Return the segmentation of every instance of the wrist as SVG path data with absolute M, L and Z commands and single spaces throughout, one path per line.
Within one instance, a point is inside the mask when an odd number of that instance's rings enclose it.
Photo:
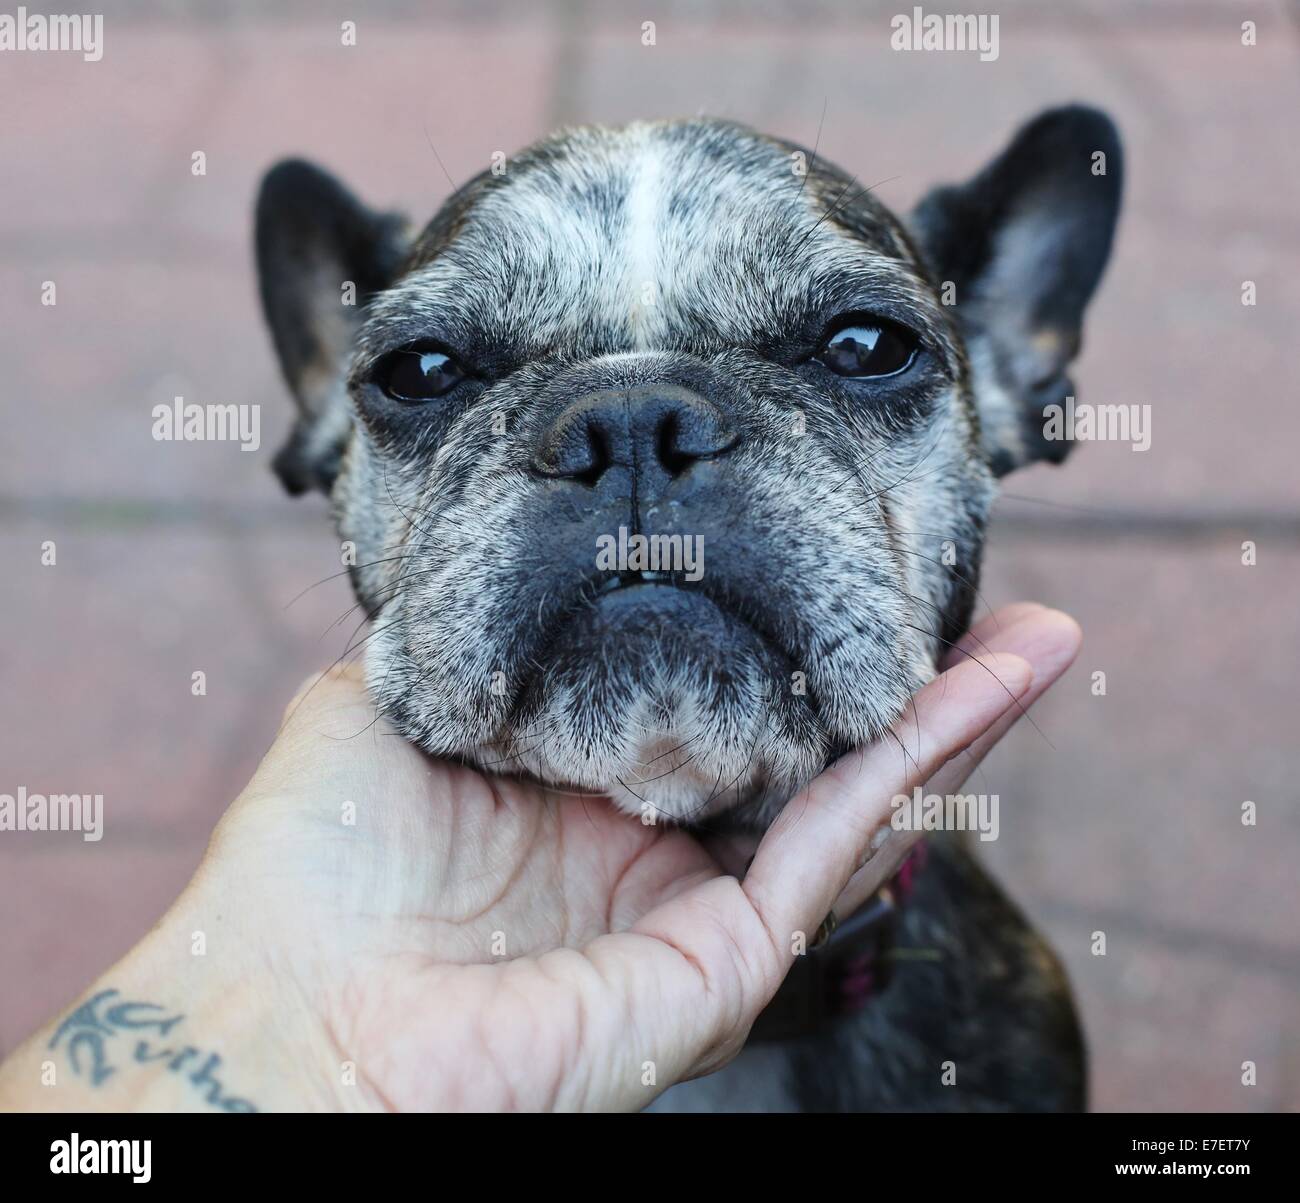
M 251 958 L 208 955 L 202 931 L 187 919 L 191 914 L 183 899 L 128 955 L 22 1046 L 0 1068 L 0 1108 L 22 1111 L 193 1111 L 228 1112 L 335 1109 L 342 1105 L 341 1072 L 323 1025 L 294 986 Z

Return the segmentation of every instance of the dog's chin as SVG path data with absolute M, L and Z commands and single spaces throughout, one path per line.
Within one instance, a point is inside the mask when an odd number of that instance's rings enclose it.
M 838 755 L 880 737 L 927 674 L 920 659 L 893 658 L 888 641 L 841 641 L 819 661 L 820 674 L 805 671 L 810 658 L 781 640 L 796 624 L 746 604 L 743 614 L 726 599 L 664 581 L 641 581 L 578 596 L 549 629 L 539 632 L 512 621 L 509 630 L 535 636 L 506 655 L 492 639 L 480 639 L 473 666 L 457 658 L 457 643 L 393 616 L 367 648 L 368 681 L 381 711 L 403 735 L 433 755 L 471 763 L 488 773 L 528 777 L 554 789 L 608 795 L 623 810 L 648 822 L 697 823 L 725 812 L 728 824 L 762 830 L 788 800 Z M 464 690 L 459 681 L 490 679 L 506 688 Z
M 524 773 L 554 787 L 606 793 L 623 809 L 648 821 L 694 822 L 728 808 L 786 798 L 821 768 L 826 756 L 813 710 L 795 683 L 786 655 L 770 638 L 698 591 L 645 581 L 607 591 L 572 615 L 542 649 L 506 731 L 471 754 L 482 765 Z

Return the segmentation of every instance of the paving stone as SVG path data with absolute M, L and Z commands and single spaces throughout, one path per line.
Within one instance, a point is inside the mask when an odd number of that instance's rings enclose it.
M 118 265 L 60 257 L 44 265 L 58 289 L 56 306 L 40 305 L 40 282 L 35 272 L 24 282 L 22 302 L 9 295 L 0 305 L 0 346 L 4 352 L 14 445 L 22 450 L 7 467 L 4 493 L 21 503 L 43 498 L 89 498 L 116 503 L 151 503 L 172 509 L 220 501 L 292 506 L 270 468 L 292 418 L 293 403 L 277 369 L 247 265 L 144 262 Z M 190 404 L 240 406 L 257 424 L 257 450 L 242 451 L 240 441 L 191 442 L 155 440 L 155 405 L 172 406 L 177 395 Z
M 14 169 L 0 177 L 0 361 L 6 364 L 1 604 L 14 636 L 0 648 L 0 788 L 103 792 L 106 836 L 96 845 L 65 835 L 0 836 L 0 909 L 23 918 L 0 933 L 0 1052 L 61 1006 L 147 929 L 196 865 L 213 822 L 249 776 L 298 680 L 340 653 L 348 626 L 322 634 L 352 603 L 344 581 L 329 582 L 284 610 L 297 592 L 338 570 L 336 547 L 320 502 L 284 500 L 268 470 L 290 412 L 260 319 L 249 250 L 251 205 L 260 173 L 278 156 L 299 152 L 326 162 L 373 202 L 426 216 L 450 187 L 559 122 L 716 112 L 812 144 L 825 106 L 820 148 L 904 211 L 930 183 L 974 172 L 1022 118 L 1049 103 L 1086 98 L 1116 113 L 1128 145 L 1127 211 L 1077 374 L 1082 401 L 1152 405 L 1152 450 L 1084 445 L 1065 466 L 1011 477 L 992 537 L 984 592 L 991 603 L 1031 596 L 1075 612 L 1088 637 L 1080 663 L 1022 728 L 990 758 L 980 779 L 1002 796 L 1002 838 L 988 850 L 990 864 L 1062 952 L 1077 987 L 1093 1051 L 1093 1101 L 1100 1109 L 1300 1109 L 1300 1058 L 1293 1016 L 1300 957 L 1294 866 L 1300 853 L 1296 789 L 1294 653 L 1300 638 L 1292 347 L 1300 300 L 1294 273 L 1297 147 L 1279 112 L 1296 111 L 1295 38 L 1281 13 L 1246 0 L 1052 6 L 1005 3 L 999 61 L 888 50 L 890 3 L 705 4 L 367 5 L 355 49 L 338 44 L 339 9 L 291 0 L 272 20 L 247 0 L 221 11 L 156 0 L 109 11 L 106 60 L 96 65 L 57 55 L 7 56 L 0 92 L 0 154 Z M 153 441 L 149 409 L 178 392 L 201 402 L 261 403 L 261 450 Z M 1259 20 L 1260 46 L 1240 47 L 1238 24 Z M 1260 1086 L 1240 1087 L 1240 1062 L 1258 1061 Z M 1240 566 L 1242 538 L 1258 540 L 1258 566 Z M 58 567 L 39 566 L 39 544 L 58 541 Z M 189 673 L 208 672 L 208 696 L 191 697 Z M 1259 305 L 1240 305 L 1241 280 L 1257 281 Z M 208 175 L 189 175 L 192 150 L 208 153 Z M 58 306 L 38 304 L 45 279 L 58 282 Z M 1108 957 L 1090 955 L 1092 931 L 1107 931 Z M 1258 827 L 1240 825 L 1243 801 L 1258 803 Z M 1106 697 L 1088 691 L 1093 670 L 1107 672 Z M 640 44 L 645 19 L 657 20 L 656 46 Z M 1214 537 L 1204 527 L 1227 515 L 1236 525 Z
M 471 27 L 424 22 L 417 37 L 408 25 L 359 20 L 356 46 L 342 46 L 338 18 L 322 16 L 296 24 L 238 24 L 218 29 L 124 25 L 99 63 L 88 64 L 71 55 L 11 55 L 0 94 L 9 106 L 21 105 L 23 120 L 0 125 L 0 154 L 25 166 L 0 182 L 0 232 L 17 253 L 31 254 L 52 243 L 94 255 L 99 242 L 121 239 L 167 245 L 180 238 L 201 249 L 247 253 L 250 206 L 260 172 L 286 153 L 319 157 L 350 178 L 378 203 L 417 202 L 423 218 L 451 188 L 429 142 L 458 181 L 489 165 L 492 149 L 515 149 L 507 133 L 530 141 L 544 130 L 553 53 L 546 25 L 525 18 L 489 37 Z M 206 154 L 206 175 L 192 174 L 193 152 Z M 399 81 L 400 103 L 392 89 L 375 86 L 378 80 Z M 509 79 L 509 87 L 484 86 L 491 79 Z
M 21 785 L 34 793 L 75 792 L 104 794 L 105 831 L 149 845 L 181 839 L 203 842 L 219 814 L 247 780 L 273 735 L 284 707 L 303 677 L 342 654 L 355 621 L 328 629 L 353 603 L 345 579 L 329 580 L 294 603 L 295 594 L 340 570 L 337 548 L 323 519 L 318 530 L 214 533 L 195 530 L 61 531 L 57 522 L 25 525 L 4 535 L 3 609 L 13 628 L 32 635 L 8 642 L 0 656 L 6 687 L 0 698 L 0 765 L 4 765 L 4 793 Z M 57 544 L 57 565 L 40 566 L 41 543 L 50 538 Z M 194 672 L 206 673 L 206 695 L 193 696 Z M 8 843 L 41 839 L 33 833 L 0 835 Z
M 1083 1016 L 1089 1048 L 1092 1110 L 1103 1111 L 1164 1112 L 1250 1112 L 1300 1109 L 1300 1042 L 1295 1035 L 1295 976 L 1226 965 L 1213 949 L 1174 949 L 1117 923 L 1109 929 L 1105 956 L 1092 955 L 1092 927 L 1077 917 L 1049 916 L 1043 925 L 1066 964 Z M 1243 1062 L 1255 1062 L 1257 1085 L 1243 1085 Z
M 1102 919 L 1118 916 L 1154 939 L 1217 950 L 1226 965 L 1300 973 L 1300 930 L 1295 921 L 1296 862 L 1300 857 L 1300 814 L 1296 794 L 1295 685 L 1292 658 L 1277 653 L 1300 642 L 1300 621 L 1292 604 L 1300 578 L 1300 549 L 1265 544 L 1257 567 L 1242 567 L 1238 545 L 1225 539 L 1184 547 L 1129 543 L 1118 546 L 1000 539 L 994 529 L 984 592 L 991 605 L 1028 597 L 1062 607 L 1079 618 L 1086 635 L 1083 650 L 1075 666 L 1034 713 L 1038 732 L 1023 723 L 985 763 L 983 792 L 1000 792 L 1002 838 L 989 846 L 991 860 L 1023 894 Z M 1257 826 L 1242 825 L 1242 806 L 1256 803 Z M 1092 694 L 1095 672 L 1105 673 L 1105 697 Z
M 78 995 L 144 936 L 184 887 L 198 863 L 204 844 L 195 840 L 160 846 L 143 844 L 129 836 L 118 836 L 108 824 L 101 842 L 84 844 L 76 834 L 23 835 L 19 844 L 7 833 L 0 837 L 0 899 L 6 919 L 0 931 L 0 1056 L 6 1054 L 54 1015 L 68 1008 Z

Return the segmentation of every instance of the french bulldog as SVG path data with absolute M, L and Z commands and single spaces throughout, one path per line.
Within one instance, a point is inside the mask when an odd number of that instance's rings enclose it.
M 1114 124 L 1098 110 L 1073 105 L 1039 114 L 972 180 L 932 190 L 908 216 L 896 216 L 860 181 L 801 146 L 722 120 L 659 121 L 561 131 L 458 187 L 423 229 L 367 207 L 323 169 L 292 159 L 266 173 L 256 207 L 256 248 L 263 307 L 298 416 L 274 467 L 289 492 L 325 491 L 354 558 L 350 575 L 371 625 L 364 642 L 369 689 L 386 720 L 429 753 L 608 797 L 639 819 L 758 832 L 835 757 L 881 739 L 971 619 L 987 519 L 999 476 L 1035 460 L 1061 461 L 1072 442 L 1046 437 L 1043 411 L 1075 392 L 1067 373 L 1080 347 L 1082 318 L 1109 256 L 1121 196 L 1122 152 Z M 1086 1102 L 1083 1039 L 1064 975 L 1051 952 L 957 838 L 937 837 L 869 933 L 877 956 L 853 1007 L 828 1007 L 822 995 L 865 962 L 834 955 L 801 995 L 801 1017 L 756 1037 L 730 1068 L 667 1092 L 658 1105 L 686 1109 L 1078 1109 Z

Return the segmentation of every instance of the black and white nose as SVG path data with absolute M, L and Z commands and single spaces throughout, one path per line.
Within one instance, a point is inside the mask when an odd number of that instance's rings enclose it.
M 719 458 L 737 447 L 739 440 L 718 408 L 700 395 L 678 386 L 652 384 L 626 389 L 605 389 L 585 395 L 565 408 L 543 434 L 534 454 L 533 467 L 542 476 L 592 486 L 599 484 L 613 468 L 626 468 L 634 488 L 656 491 L 668 481 L 686 474 L 697 461 Z

